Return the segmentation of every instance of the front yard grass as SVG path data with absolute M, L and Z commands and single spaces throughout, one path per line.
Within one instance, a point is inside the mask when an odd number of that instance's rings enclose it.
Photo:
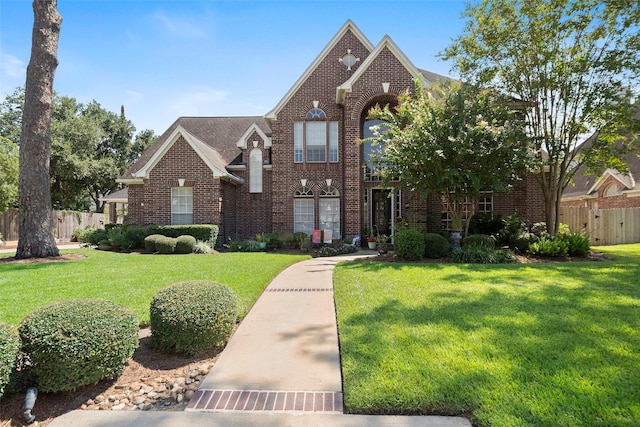
M 640 426 L 640 248 L 639 244 L 595 248 L 606 253 L 610 261 L 523 264 L 493 266 L 475 265 L 356 262 L 337 265 L 334 277 L 343 370 L 345 406 L 350 413 L 467 415 L 477 426 Z
M 159 290 L 173 283 L 189 280 L 212 280 L 229 286 L 238 296 L 240 317 L 243 317 L 272 279 L 286 267 L 309 256 L 259 253 L 229 253 L 213 255 L 166 255 L 126 254 L 85 249 L 63 250 L 62 253 L 77 253 L 86 255 L 85 259 L 72 261 L 29 264 L 0 264 L 0 321 L 16 325 L 29 313 L 47 304 L 62 300 L 84 298 L 101 298 L 123 304 L 134 311 L 142 325 L 149 324 L 149 305 L 154 294 Z

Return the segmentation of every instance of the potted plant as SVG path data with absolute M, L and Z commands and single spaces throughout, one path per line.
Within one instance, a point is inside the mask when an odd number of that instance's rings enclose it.
M 369 234 L 367 237 L 368 248 L 374 250 L 376 249 L 377 241 L 376 243 L 376 238 L 373 234 Z

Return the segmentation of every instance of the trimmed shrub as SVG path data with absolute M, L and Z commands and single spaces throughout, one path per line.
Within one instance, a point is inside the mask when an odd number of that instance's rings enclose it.
M 514 263 L 516 259 L 515 256 L 512 252 L 488 247 L 481 245 L 471 245 L 469 246 L 464 246 L 459 250 L 453 251 L 450 256 L 450 261 L 454 263 L 469 263 L 492 264 Z
M 217 225 L 205 224 L 195 224 L 191 225 L 152 225 L 147 227 L 147 234 L 160 234 L 169 237 L 177 238 L 182 235 L 190 235 L 199 240 L 208 242 L 212 245 L 216 244 L 219 230 Z
M 176 240 L 176 243 L 174 253 L 181 254 L 186 254 L 193 253 L 195 249 L 196 243 L 196 239 L 192 236 L 188 235 L 179 236 Z
M 0 398 L 2 397 L 5 387 L 9 382 L 14 365 L 15 365 L 16 357 L 20 348 L 20 339 L 15 329 L 7 324 L 0 322 Z
M 469 225 L 469 234 L 497 235 L 499 233 L 505 228 L 505 220 L 499 215 L 494 215 L 490 213 L 476 213 L 471 217 Z
M 398 231 L 395 235 L 395 251 L 397 256 L 406 260 L 419 260 L 424 256 L 425 250 L 425 240 L 422 234 L 419 230 L 412 228 L 405 228 Z
M 101 240 L 105 240 L 109 238 L 106 230 L 93 227 L 83 229 L 77 228 L 73 231 L 73 235 L 77 240 L 78 242 L 87 244 L 97 246 Z
M 221 345 L 227 340 L 235 325 L 238 309 L 236 296 L 232 290 L 224 285 L 209 281 L 188 281 L 174 284 L 161 290 L 154 295 L 150 305 L 150 324 L 152 333 L 151 341 L 154 348 L 161 351 L 193 354 L 211 349 Z
M 170 254 L 174 253 L 177 241 L 177 239 L 171 237 L 161 236 L 155 240 L 156 251 L 161 254 Z
M 496 245 L 496 241 L 494 237 L 489 235 L 481 234 L 473 234 L 466 236 L 463 240 L 463 247 L 468 246 L 481 246 L 489 248 L 494 249 Z
M 573 256 L 585 256 L 589 254 L 590 250 L 590 242 L 588 237 L 583 234 L 579 233 L 573 233 L 569 234 L 558 234 L 555 239 L 568 243 L 568 255 Z
M 101 380 L 115 378 L 120 374 L 138 345 L 138 321 L 132 311 L 125 307 L 110 301 L 95 299 L 82 299 L 65 301 L 46 306 L 30 314 L 23 320 L 18 328 L 23 345 L 23 350 L 31 360 L 39 389 L 44 392 L 72 391 L 81 386 L 96 383 Z
M 424 255 L 429 258 L 437 259 L 445 256 L 449 253 L 450 249 L 450 242 L 445 237 L 440 234 L 434 233 L 426 233 L 424 237 L 425 247 L 425 251 Z
M 146 250 L 153 253 L 157 252 L 156 241 L 160 238 L 166 237 L 165 236 L 158 234 L 153 234 L 146 237 L 145 236 L 144 242 L 144 246 Z

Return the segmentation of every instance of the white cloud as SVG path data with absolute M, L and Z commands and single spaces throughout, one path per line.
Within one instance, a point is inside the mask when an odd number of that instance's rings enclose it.
M 178 36 L 186 38 L 198 38 L 206 36 L 207 33 L 205 28 L 198 24 L 191 21 L 187 17 L 169 16 L 164 11 L 158 11 L 151 15 L 154 22 L 159 25 L 160 29 L 167 34 L 174 36 Z
M 227 91 L 206 87 L 201 87 L 189 92 L 185 92 L 169 100 L 169 109 L 176 117 L 181 116 L 209 116 L 219 114 L 224 110 L 228 93 Z
M 0 95 L 4 96 L 5 95 L 12 92 L 17 86 L 24 86 L 26 78 L 26 63 L 17 57 L 8 53 L 0 52 Z
M 20 59 L 10 54 L 4 53 L 0 53 L 0 70 L 2 73 L 4 75 L 11 78 L 20 78 L 25 77 L 26 73 L 26 63 Z

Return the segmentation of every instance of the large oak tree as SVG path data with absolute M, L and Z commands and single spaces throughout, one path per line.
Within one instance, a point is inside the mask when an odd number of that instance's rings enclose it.
M 51 141 L 50 134 L 50 126 L 53 107 L 53 83 L 55 71 L 58 65 L 57 50 L 62 18 L 58 12 L 56 0 L 33 0 L 34 17 L 31 56 L 27 71 L 25 90 L 25 99 L 20 140 L 19 189 L 19 237 L 16 258 L 25 258 L 59 256 L 59 251 L 56 245 L 51 222 L 52 211 L 51 204 L 49 176 L 49 162 Z
M 629 147 L 623 130 L 632 128 L 634 114 L 630 100 L 639 89 L 640 57 L 640 8 L 637 1 L 597 0 L 482 0 L 468 5 L 464 15 L 467 19 L 465 29 L 441 55 L 453 61 L 463 80 L 519 98 L 528 105 L 525 114 L 530 142 L 537 160 L 536 171 L 545 198 L 545 213 L 548 231 L 553 235 L 558 232 L 561 194 L 581 164 L 593 167 L 620 167 L 619 158 Z M 576 150 L 578 144 L 591 134 L 598 140 L 587 150 Z

